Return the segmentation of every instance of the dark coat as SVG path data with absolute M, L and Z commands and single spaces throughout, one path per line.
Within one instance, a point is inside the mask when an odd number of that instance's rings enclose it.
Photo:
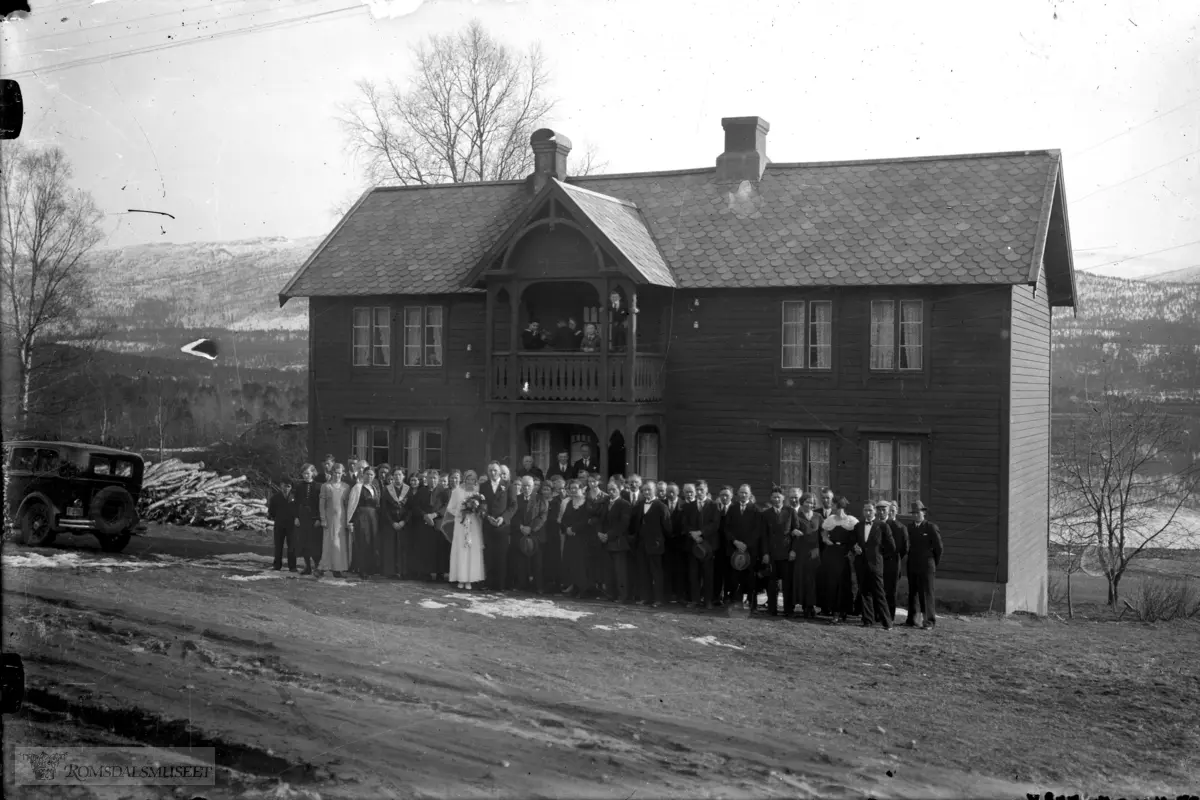
M 314 481 L 310 483 L 300 481 L 293 483 L 292 497 L 297 517 L 306 515 L 311 519 L 320 520 L 320 491 L 321 485 Z
M 683 500 L 679 500 L 675 512 L 672 516 L 672 525 L 678 544 L 682 550 L 690 552 L 694 542 L 691 532 L 696 531 L 703 531 L 704 525 L 702 511 L 697 501 L 689 503 Z
M 392 523 L 407 522 L 408 518 L 408 496 L 412 493 L 410 489 L 403 499 L 399 501 L 391 495 L 391 487 L 383 491 L 380 500 L 382 512 L 388 524 L 389 530 Z
M 566 480 L 574 479 L 574 466 L 568 461 L 566 465 L 561 465 L 556 461 L 549 469 L 546 474 L 546 479 L 550 479 L 560 474 Z
M 548 506 L 539 495 L 532 495 L 528 500 L 522 496 L 518 497 L 516 506 L 512 519 L 512 531 L 514 535 L 523 535 L 520 529 L 522 525 L 530 527 L 532 536 L 540 543 L 544 544 L 546 540 L 546 523 L 548 511 Z
M 729 508 L 726 514 L 724 532 L 725 543 L 727 552 L 731 554 L 735 549 L 734 541 L 741 541 L 746 545 L 748 553 L 756 564 L 760 561 L 763 552 L 761 523 L 758 510 L 753 503 L 748 503 L 744 512 L 740 508 L 736 500 Z
M 898 561 L 907 555 L 908 551 L 908 532 L 904 524 L 896 520 L 888 520 L 887 524 L 892 533 L 895 546 L 890 549 L 885 549 L 883 553 L 885 561 Z
M 578 477 L 581 470 L 586 470 L 589 474 L 598 474 L 600 469 L 599 463 L 593 458 L 587 460 L 581 459 L 577 460 L 571 467 L 571 473 L 569 477 L 573 479 Z
M 700 507 L 702 539 L 708 544 L 715 554 L 720 544 L 720 531 L 722 519 L 718 502 L 709 500 Z
M 630 550 L 630 526 L 633 514 L 633 506 L 626 500 L 622 498 L 607 503 L 603 508 L 599 522 L 599 530 L 607 535 L 606 549 L 610 552 L 621 552 Z
M 762 522 L 762 530 L 764 551 L 772 561 L 788 561 L 790 554 L 794 552 L 794 543 L 792 531 L 798 527 L 795 509 L 785 505 L 777 511 L 772 506 L 759 514 Z
M 490 479 L 480 483 L 479 491 L 484 500 L 483 514 L 487 517 L 501 518 L 502 524 L 494 527 L 486 518 L 483 522 L 485 531 L 489 529 L 497 531 L 508 531 L 509 522 L 516 510 L 514 499 L 507 484 L 502 481 L 498 482 L 498 488 L 494 493 Z
M 908 573 L 932 572 L 940 562 L 943 551 L 943 544 L 938 526 L 927 520 L 922 523 L 911 523 L 908 527 Z
M 867 522 L 861 521 L 855 526 L 852 545 L 857 544 L 863 551 L 854 556 L 855 568 L 864 567 L 873 572 L 883 572 L 883 554 L 885 550 L 895 550 L 895 543 L 890 528 L 885 521 L 875 519 L 871 524 L 864 543 L 864 532 L 867 528 Z
M 630 527 L 634 547 L 648 555 L 660 555 L 664 553 L 666 541 L 672 530 L 670 517 L 666 507 L 659 499 L 652 500 L 648 512 L 640 498 L 634 507 Z
M 528 329 L 522 330 L 522 347 L 526 350 L 537 350 L 544 349 L 546 345 L 546 341 L 543 337 L 544 332 L 540 330 L 536 333 Z
M 282 492 L 276 491 L 272 495 L 268 503 L 267 515 L 274 522 L 273 529 L 275 533 L 286 533 L 293 529 L 296 516 L 296 505 L 292 495 L 285 496 Z
M 526 470 L 523 467 L 519 469 L 516 474 L 519 477 L 531 476 L 538 481 L 544 481 L 545 477 L 543 471 L 535 465 Z

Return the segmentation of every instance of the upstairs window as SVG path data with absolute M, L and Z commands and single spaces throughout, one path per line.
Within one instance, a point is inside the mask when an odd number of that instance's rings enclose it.
M 354 307 L 352 318 L 352 362 L 354 366 L 389 366 L 391 338 L 390 321 L 390 309 L 386 307 Z
M 828 301 L 784 301 L 782 305 L 782 369 L 831 370 L 832 303 Z
M 441 367 L 443 363 L 443 308 L 439 306 L 407 306 L 404 310 L 404 367 Z
M 917 371 L 923 369 L 923 329 L 924 323 L 923 300 L 873 300 L 871 304 L 870 339 L 870 369 L 874 371 Z

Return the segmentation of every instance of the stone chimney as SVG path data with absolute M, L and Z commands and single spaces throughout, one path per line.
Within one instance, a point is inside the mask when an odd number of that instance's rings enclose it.
M 759 116 L 722 118 L 721 122 L 725 133 L 725 151 L 717 157 L 715 182 L 722 183 L 749 181 L 758 182 L 768 162 L 765 145 L 766 135 L 769 130 L 769 123 Z
M 571 141 L 566 136 L 546 128 L 537 130 L 530 136 L 530 142 L 534 155 L 534 170 L 526 180 L 531 193 L 535 194 L 543 188 L 551 177 L 564 181 L 567 176 L 567 157 L 571 149 Z

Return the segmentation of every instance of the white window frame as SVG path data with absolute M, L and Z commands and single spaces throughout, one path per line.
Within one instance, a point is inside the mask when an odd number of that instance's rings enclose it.
M 390 367 L 391 331 L 391 308 L 386 306 L 357 306 L 352 309 L 352 367 Z
M 551 430 L 543 428 L 535 428 L 530 433 L 530 453 L 534 460 L 534 465 L 545 473 L 550 469 L 551 452 Z
M 832 371 L 833 304 L 831 300 L 796 300 L 781 302 L 781 369 L 789 371 L 807 370 L 825 372 Z M 789 309 L 798 309 L 801 318 L 788 321 Z M 817 309 L 824 310 L 825 320 L 818 320 Z M 819 332 L 822 327 L 826 330 L 823 344 Z M 789 328 L 792 328 L 792 341 L 789 343 Z M 825 355 L 825 364 L 821 363 L 821 354 Z M 793 354 L 789 360 L 789 350 Z
M 357 461 L 366 460 L 372 467 L 384 463 L 390 463 L 391 449 L 391 426 L 382 424 L 353 424 L 351 428 L 351 448 L 353 456 Z M 378 438 L 381 433 L 384 443 L 378 445 Z
M 823 435 L 785 434 L 779 436 L 779 455 L 777 483 L 786 490 L 799 486 L 800 490 L 817 495 L 824 488 L 832 485 L 833 442 L 831 437 Z M 825 457 L 823 461 L 813 459 L 814 450 Z M 788 480 L 793 477 L 799 477 L 802 482 L 796 483 Z M 823 465 L 823 470 L 813 469 Z
M 925 477 L 926 441 L 909 436 L 871 436 L 867 443 L 867 500 L 872 503 L 882 499 L 897 501 L 899 514 L 910 515 L 912 503 L 923 499 L 926 492 Z M 911 481 L 914 475 L 916 479 L 914 488 Z M 914 454 L 916 463 L 905 463 L 912 461 Z M 882 463 L 885 456 L 887 464 Z
M 920 299 L 871 299 L 868 310 L 869 340 L 868 367 L 873 372 L 920 372 L 924 370 L 925 302 Z M 889 310 L 890 318 L 886 324 L 876 324 L 876 308 Z M 909 322 L 904 322 L 905 312 L 917 309 L 917 320 Z M 885 333 L 889 340 L 884 342 Z
M 636 435 L 636 442 L 637 474 L 644 480 L 658 480 L 660 438 L 657 431 L 639 431 Z
M 413 422 L 400 424 L 400 451 L 402 465 L 408 474 L 416 470 L 437 469 L 445 472 L 445 431 L 443 425 Z M 429 447 L 428 437 L 430 433 L 437 434 L 438 440 L 436 449 Z M 437 464 L 430 464 L 430 452 L 437 452 Z
M 403 310 L 403 367 L 408 368 L 443 368 L 445 358 L 445 310 L 443 306 L 405 306 Z

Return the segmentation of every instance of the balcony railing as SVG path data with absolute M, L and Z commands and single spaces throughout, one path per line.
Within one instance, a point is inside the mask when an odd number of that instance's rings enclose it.
M 609 355 L 607 365 L 607 388 L 605 384 L 604 357 L 600 354 L 554 352 L 550 353 L 493 353 L 488 396 L 494 400 L 517 400 L 571 402 L 653 402 L 662 400 L 665 382 L 663 376 L 664 356 L 657 354 L 636 354 L 634 366 L 634 384 L 631 398 L 627 385 L 628 358 L 621 354 Z

